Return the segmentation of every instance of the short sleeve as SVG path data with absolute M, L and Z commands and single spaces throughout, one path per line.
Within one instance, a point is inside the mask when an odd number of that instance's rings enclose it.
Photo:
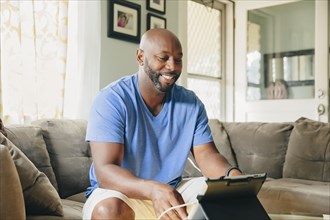
M 212 135 L 208 123 L 208 119 L 206 111 L 204 105 L 199 99 L 200 98 L 196 97 L 196 105 L 198 109 L 198 113 L 196 123 L 194 134 L 193 142 L 193 146 L 196 146 L 208 143 L 213 141 Z
M 101 91 L 96 97 L 91 108 L 88 121 L 86 136 L 86 141 L 107 142 L 124 143 L 125 118 L 125 114 L 124 103 L 122 97 L 118 94 L 111 88 L 108 88 Z

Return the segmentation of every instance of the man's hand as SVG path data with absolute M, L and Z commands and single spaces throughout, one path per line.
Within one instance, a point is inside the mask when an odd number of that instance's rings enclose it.
M 243 174 L 239 171 L 240 170 L 235 169 L 234 168 L 231 172 L 230 170 L 229 176 L 238 176 Z
M 157 218 L 159 218 L 161 214 L 170 208 L 179 205 L 184 204 L 184 201 L 180 193 L 177 192 L 174 188 L 167 184 L 158 183 L 154 183 L 151 192 L 151 199 L 153 203 L 153 205 Z M 186 207 L 182 207 L 168 211 L 166 214 L 163 215 L 161 219 L 186 219 L 188 215 L 187 210 L 186 212 Z

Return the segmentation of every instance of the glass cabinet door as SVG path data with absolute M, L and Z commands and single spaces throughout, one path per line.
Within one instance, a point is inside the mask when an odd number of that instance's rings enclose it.
M 292 121 L 304 116 L 315 120 L 328 121 L 329 111 L 329 66 L 328 62 L 329 58 L 329 19 L 328 15 L 329 11 L 328 1 L 319 0 L 279 1 L 248 1 L 237 1 L 237 8 L 235 16 L 237 20 L 236 30 L 235 85 L 236 103 L 235 116 L 237 121 Z M 325 110 L 322 114 L 319 109 L 320 104 Z
M 315 28 L 315 1 L 300 1 L 282 5 L 261 8 L 248 11 L 247 36 L 247 80 L 248 84 L 247 91 L 247 100 L 273 99 L 291 99 L 314 98 L 314 56 L 315 42 L 314 38 Z

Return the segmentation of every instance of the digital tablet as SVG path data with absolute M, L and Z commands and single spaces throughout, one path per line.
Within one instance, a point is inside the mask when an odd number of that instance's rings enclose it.
M 265 180 L 266 180 L 267 174 L 262 172 L 261 174 L 239 175 L 241 176 L 224 177 L 217 179 L 207 179 L 206 182 L 208 186 L 207 190 L 205 194 L 200 196 L 199 199 L 203 198 L 205 200 L 209 200 L 229 197 L 232 198 L 236 197 L 255 196 L 257 195 Z
M 207 179 L 206 182 L 208 187 L 204 195 L 198 195 L 199 204 L 194 206 L 189 214 L 188 219 L 193 220 L 211 220 L 215 219 L 234 220 L 240 219 L 249 220 L 261 219 L 270 220 L 269 216 L 258 199 L 257 195 L 267 177 L 267 173 L 263 173 L 259 174 L 243 175 L 231 177 L 222 177 L 218 179 Z

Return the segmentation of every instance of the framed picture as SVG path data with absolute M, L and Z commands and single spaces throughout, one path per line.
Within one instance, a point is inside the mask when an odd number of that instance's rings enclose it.
M 139 43 L 140 39 L 141 23 L 141 6 L 137 4 L 131 2 L 119 0 L 108 0 L 108 37 L 124 40 L 132 42 Z
M 167 13 L 166 12 L 166 0 L 147 0 L 147 8 L 148 10 L 163 14 Z
M 147 30 L 155 28 L 165 28 L 166 30 L 166 18 L 161 17 L 150 13 L 148 13 L 147 16 Z

